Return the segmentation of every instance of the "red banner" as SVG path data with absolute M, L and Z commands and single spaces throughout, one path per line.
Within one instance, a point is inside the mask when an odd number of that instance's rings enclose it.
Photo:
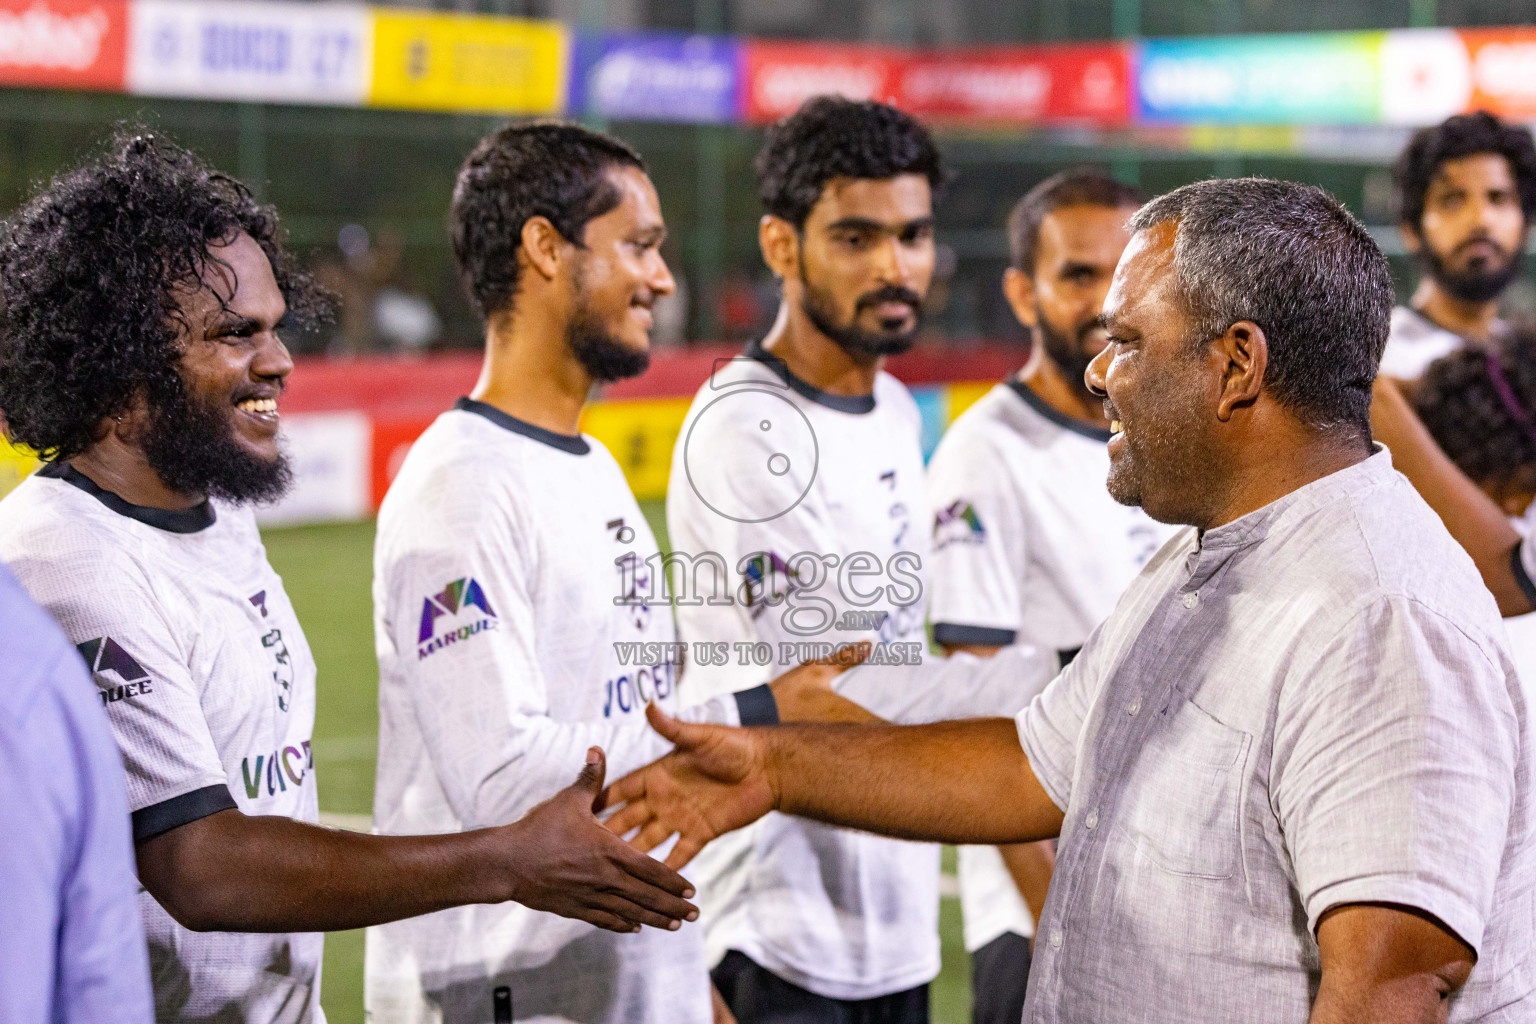
M 124 88 L 127 26 L 127 4 L 122 0 L 0 0 L 0 85 L 73 88 L 120 91 Z
M 1128 48 L 1112 44 L 1028 49 L 950 51 L 914 56 L 902 67 L 894 102 L 917 115 L 929 118 L 1005 123 L 1081 121 L 1103 124 L 1124 124 L 1129 118 L 1130 63 Z
M 1523 120 L 1536 119 L 1536 28 L 1507 28 L 1503 29 L 1463 30 L 1459 32 L 1467 47 L 1471 65 L 1472 91 L 1470 109 L 1484 109 L 1507 118 Z
M 902 64 L 910 58 L 900 51 L 879 47 L 767 42 L 750 40 L 745 43 L 739 110 L 750 123 L 770 123 L 795 111 L 805 100 L 818 95 L 839 95 L 854 99 L 874 99 L 893 103 Z

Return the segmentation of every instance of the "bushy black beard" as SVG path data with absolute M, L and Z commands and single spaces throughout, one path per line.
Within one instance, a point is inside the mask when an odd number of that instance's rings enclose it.
M 609 333 L 599 317 L 593 314 L 585 285 L 585 265 L 583 260 L 575 266 L 572 279 L 572 304 L 576 312 L 568 324 L 566 334 L 567 345 L 579 363 L 597 383 L 606 384 L 640 375 L 648 368 L 650 357 L 649 347 L 634 350 Z
M 640 375 L 649 367 L 650 349 L 633 349 L 609 334 L 598 319 L 584 312 L 571 321 L 567 329 L 567 343 L 578 361 L 595 382 L 606 384 Z
M 1443 259 L 1426 245 L 1420 249 L 1420 258 L 1426 270 L 1442 289 L 1460 301 L 1471 303 L 1481 303 L 1495 301 L 1524 268 L 1524 255 L 1520 252 L 1513 253 L 1502 265 L 1495 267 L 1482 266 L 1457 272 L 1448 267 Z
M 153 418 L 140 443 L 148 463 L 168 490 L 187 495 L 202 495 L 238 504 L 271 502 L 281 497 L 292 486 L 293 474 L 288 459 L 282 453 L 269 462 L 251 453 L 236 440 L 227 410 L 206 405 L 189 395 L 184 386 L 158 398 Z
M 801 277 L 803 289 L 802 310 L 814 327 L 845 351 L 856 356 L 879 357 L 899 354 L 908 351 L 914 343 L 922 313 L 922 299 L 914 291 L 898 286 L 887 286 L 861 296 L 855 306 L 853 318 L 847 326 L 839 326 L 833 321 L 832 302 L 806 280 L 803 271 Z M 908 303 L 915 312 L 913 328 L 898 334 L 866 332 L 856 326 L 859 312 L 863 309 L 887 301 L 898 301 Z
M 1075 338 L 1057 332 L 1053 329 L 1037 306 L 1035 332 L 1046 353 L 1081 394 L 1092 397 L 1085 381 L 1086 370 L 1095 357 L 1084 351 L 1083 340 L 1093 328 L 1093 324 L 1086 325 Z

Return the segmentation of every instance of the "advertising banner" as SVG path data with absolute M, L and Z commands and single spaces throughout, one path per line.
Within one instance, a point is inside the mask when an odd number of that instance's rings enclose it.
M 285 416 L 282 430 L 294 478 L 293 486 L 274 504 L 257 508 L 257 520 L 262 526 L 363 519 L 374 511 L 371 477 L 371 426 L 369 416 L 356 410 L 319 413 L 299 413 Z
M 1380 119 L 1390 125 L 1424 125 L 1436 123 L 1467 108 L 1472 96 L 1472 72 L 1467 47 L 1458 33 L 1450 29 L 1387 31 L 1381 50 Z
M 535 114 L 560 113 L 566 93 L 567 31 L 560 23 L 524 19 L 408 12 L 395 9 L 374 8 L 373 79 L 368 101 L 371 105 L 409 109 Z
M 117 91 L 123 90 L 128 16 L 125 0 L 0 0 L 0 85 L 69 88 Z
M 1463 30 L 1458 33 L 1467 49 L 1471 72 L 1471 94 L 1467 105 L 1472 109 L 1485 109 L 1507 118 L 1526 121 L 1536 120 L 1536 28 L 1526 28 Z
M 1380 57 L 1384 33 L 1361 32 L 1150 40 L 1139 45 L 1136 90 L 1140 117 L 1148 122 L 1307 123 L 1369 123 L 1378 120 L 1381 87 Z
M 569 111 L 614 119 L 708 123 L 731 122 L 735 117 L 741 67 L 741 44 L 733 38 L 644 33 L 628 34 L 581 33 L 576 38 Z
M 364 100 L 368 75 L 370 14 L 365 5 L 240 0 L 135 0 L 131 8 L 127 88 L 136 94 L 332 105 L 358 105 Z
M 739 114 L 750 123 L 770 123 L 795 111 L 808 98 L 826 94 L 896 103 L 902 65 L 910 58 L 901 51 L 887 48 L 772 42 L 751 40 L 744 42 L 744 64 Z
M 1128 49 L 1113 44 L 1026 49 L 962 51 L 916 55 L 902 67 L 896 95 L 898 104 L 915 114 L 928 118 L 1010 123 L 1031 123 L 1043 121 L 1083 121 L 1101 124 L 1122 124 L 1128 119 L 1130 64 Z

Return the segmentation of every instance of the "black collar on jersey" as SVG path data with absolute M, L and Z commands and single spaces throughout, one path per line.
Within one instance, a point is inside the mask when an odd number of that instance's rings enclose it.
M 512 416 L 493 406 L 467 397 L 459 397 L 453 408 L 481 416 L 498 426 L 570 454 L 585 455 L 590 451 L 590 444 L 580 435 L 561 434 L 537 426 Z
M 1106 443 L 1114 436 L 1110 430 L 1089 425 L 1064 414 L 1053 408 L 1037 395 L 1022 381 L 1014 377 L 1007 380 L 1007 385 L 1028 405 L 1038 413 L 1055 424 L 1090 439 Z
M 216 511 L 208 500 L 186 509 L 177 510 L 156 508 L 130 503 L 115 493 L 104 489 L 65 462 L 55 462 L 46 465 L 37 471 L 39 476 L 61 480 L 87 493 L 115 512 L 161 530 L 181 534 L 195 533 L 212 526 L 216 520 Z
M 789 387 L 808 400 L 840 412 L 855 414 L 866 414 L 876 409 L 875 395 L 838 395 L 829 393 L 805 381 L 791 373 L 784 361 L 768 352 L 757 339 L 749 343 L 744 353 L 747 357 L 760 362 L 767 367 Z

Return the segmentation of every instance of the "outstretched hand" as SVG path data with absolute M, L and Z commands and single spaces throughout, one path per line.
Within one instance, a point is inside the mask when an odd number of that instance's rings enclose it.
M 593 746 L 575 783 L 532 809 L 522 819 L 494 831 L 503 847 L 501 860 L 513 881 L 510 898 L 528 907 L 582 920 L 615 932 L 638 932 L 643 925 L 672 930 L 697 917 L 698 909 L 686 901 L 695 891 L 683 877 L 608 832 L 594 815 L 601 806 L 606 765 L 602 749 Z
M 612 784 L 603 796 L 605 804 L 623 806 L 604 824 L 617 837 L 639 830 L 629 844 L 642 853 L 652 850 L 675 833 L 680 838 L 666 860 L 666 866 L 675 870 L 687 864 L 710 840 L 753 822 L 777 806 L 778 797 L 767 762 L 767 735 L 769 731 L 680 722 L 651 704 L 645 712 L 652 727 L 676 746 L 672 753 Z

